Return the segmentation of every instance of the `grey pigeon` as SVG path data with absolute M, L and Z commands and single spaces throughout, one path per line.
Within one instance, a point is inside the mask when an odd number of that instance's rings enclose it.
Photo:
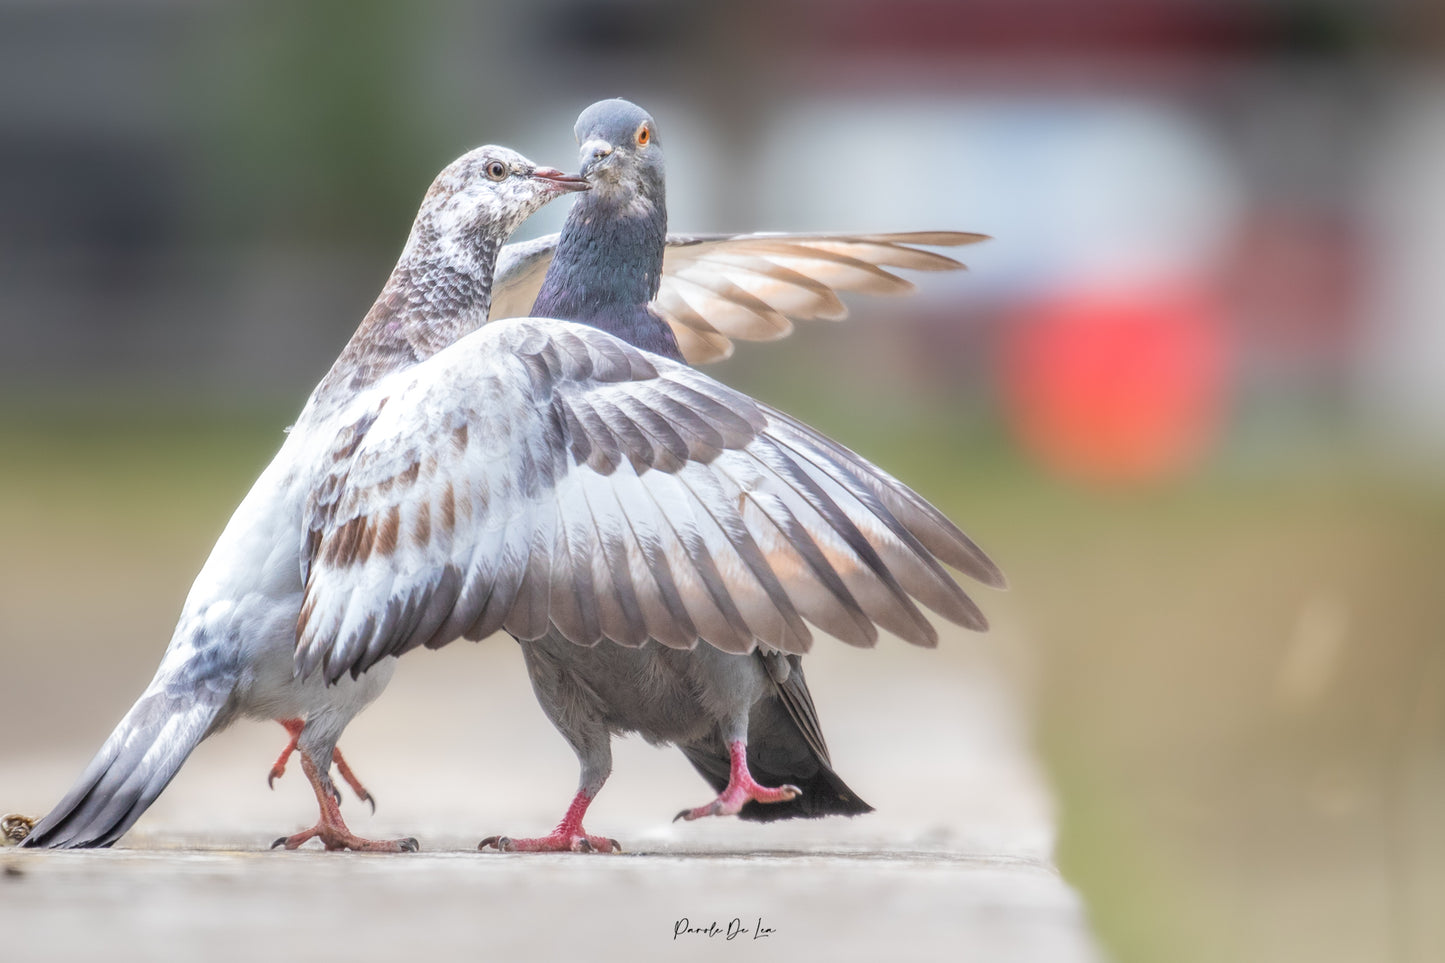
M 391 421 L 343 466 L 353 510 L 312 519 L 322 543 L 383 517 L 417 518 L 435 543 L 438 507 L 453 521 L 443 545 L 407 543 L 406 551 L 313 573 L 298 656 L 302 668 L 335 678 L 421 644 L 439 646 L 460 632 L 477 639 L 502 626 L 519 639 L 539 702 L 582 762 L 580 789 L 556 831 L 538 839 L 489 838 L 481 844 L 512 850 L 613 851 L 616 841 L 585 833 L 582 817 L 610 772 L 610 734 L 635 730 L 653 742 L 676 743 L 721 795 L 681 816 L 739 813 L 758 819 L 864 812 L 870 809 L 833 772 L 798 657 L 812 641 L 804 619 L 855 645 L 873 645 L 877 623 L 920 645 L 936 644 L 936 634 L 912 598 L 969 628 L 984 629 L 984 617 L 938 564 L 939 558 L 991 585 L 1003 584 L 997 569 L 961 532 L 912 492 L 856 455 L 684 366 L 678 340 L 656 310 L 666 228 L 660 149 L 651 117 L 623 101 L 589 107 L 577 124 L 592 189 L 567 218 L 531 318 L 493 323 L 452 350 L 474 362 L 411 387 L 415 413 L 390 402 L 380 417 Z M 491 464 L 435 442 L 449 427 L 498 456 Z M 526 357 L 521 372 L 485 374 L 486 364 L 501 364 L 506 343 Z M 397 467 L 421 461 L 431 479 L 399 484 Z M 818 300 L 821 283 L 784 273 L 785 283 Z M 480 395 L 493 403 L 485 409 L 442 410 Z M 518 398 L 510 424 L 498 409 L 503 391 Z M 772 269 L 755 254 L 744 261 L 764 277 Z M 847 243 L 878 249 L 887 241 L 847 239 Z M 423 612 L 419 630 L 398 613 Z M 472 493 L 468 510 L 457 501 L 459 489 Z M 878 268 L 845 266 L 871 277 Z
M 709 806 L 683 812 L 683 817 L 736 811 L 741 818 L 756 820 L 859 814 L 873 809 L 835 774 L 799 656 L 757 649 L 746 655 L 724 654 L 705 646 L 685 653 L 650 644 L 634 649 L 607 642 L 586 650 L 553 633 L 521 647 L 540 706 L 577 753 L 582 771 L 577 797 L 552 836 L 536 838 L 489 837 L 481 844 L 513 852 L 597 846 L 581 829 L 581 817 L 610 774 L 610 738 L 618 732 L 638 732 L 654 744 L 675 743 L 721 797 Z M 654 118 L 631 102 L 615 98 L 594 104 L 581 113 L 575 127 L 584 172 L 594 187 L 575 204 L 560 235 L 531 314 L 580 322 L 609 332 L 634 345 L 680 362 L 685 360 L 673 330 L 652 305 L 661 288 L 667 223 L 663 145 Z M 639 690 L 631 680 L 661 674 L 687 693 Z M 726 729 L 740 717 L 746 717 L 745 754 L 734 759 Z M 756 676 L 764 682 L 733 692 L 739 678 L 751 683 Z M 735 701 L 757 697 L 750 705 L 736 706 Z M 674 715 L 662 716 L 653 706 L 663 706 Z M 605 850 L 616 849 L 616 840 L 606 839 Z M 693 324 L 707 320 L 693 312 Z M 660 674 L 649 663 L 666 665 Z
M 305 406 L 281 449 L 237 509 L 195 581 L 156 675 L 67 796 L 36 825 L 22 845 L 42 847 L 107 847 L 122 836 L 163 790 L 201 740 L 241 717 L 303 722 L 296 743 L 322 813 L 315 828 L 276 841 L 290 849 L 318 836 L 328 849 L 415 851 L 415 839 L 373 841 L 354 836 L 343 823 L 330 773 L 336 741 L 350 719 L 381 692 L 394 671 L 394 660 L 376 660 L 367 673 L 342 679 L 298 678 L 294 672 L 295 646 L 315 540 L 305 521 L 318 505 L 332 505 L 337 491 L 336 465 L 349 457 L 376 416 L 375 397 L 486 319 L 495 259 L 505 239 L 522 220 L 552 198 L 587 187 L 579 178 L 534 164 L 506 148 L 487 146 L 472 151 L 445 167 L 427 192 L 399 262 L 370 312 Z M 379 552 L 396 540 L 395 524 L 367 534 Z

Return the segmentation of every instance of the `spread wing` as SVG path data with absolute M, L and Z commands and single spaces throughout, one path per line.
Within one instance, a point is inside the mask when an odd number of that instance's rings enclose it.
M 553 259 L 560 235 L 554 233 L 528 241 L 506 244 L 500 251 L 492 284 L 489 318 L 495 320 L 529 316 L 540 291 L 547 271 Z
M 724 358 L 733 352 L 732 339 L 771 341 L 788 335 L 797 319 L 841 320 L 848 312 L 838 292 L 904 293 L 914 286 L 889 269 L 932 271 L 962 269 L 960 261 L 922 248 L 959 246 L 987 239 L 985 235 L 959 232 L 909 232 L 880 234 L 789 234 L 669 235 L 664 255 L 662 283 L 652 306 L 672 326 L 686 359 L 694 365 Z M 504 247 L 495 273 L 491 318 L 523 317 L 530 312 L 556 249 L 558 234 Z
M 997 586 L 1003 577 L 977 546 L 922 498 L 857 455 L 789 418 L 681 364 L 644 353 L 595 328 L 529 317 L 489 324 L 417 366 L 380 383 L 337 437 L 308 504 L 303 552 L 304 601 L 298 627 L 297 669 L 333 680 L 420 645 L 439 646 L 459 637 L 479 639 L 501 629 L 528 640 L 555 630 L 576 644 L 657 642 L 687 649 L 701 641 L 740 654 L 760 645 L 797 654 L 811 647 L 809 623 L 853 645 L 871 646 L 881 626 L 918 645 L 936 645 L 936 633 L 916 602 L 963 626 L 983 630 L 985 618 L 940 563 Z

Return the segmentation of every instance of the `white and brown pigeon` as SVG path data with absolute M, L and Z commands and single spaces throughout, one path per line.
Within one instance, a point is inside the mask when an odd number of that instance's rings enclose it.
M 315 828 L 276 841 L 290 849 L 318 836 L 327 848 L 384 851 L 416 850 L 416 840 L 371 841 L 352 835 L 342 819 L 330 773 L 336 741 L 352 717 L 381 693 L 395 669 L 393 660 L 373 660 L 367 673 L 339 680 L 301 679 L 294 672 L 297 631 L 314 543 L 308 523 L 318 505 L 330 505 L 338 481 L 337 466 L 366 441 L 366 427 L 397 384 L 397 374 L 420 365 L 486 321 L 496 255 L 513 228 L 550 199 L 588 186 L 580 178 L 537 166 L 513 151 L 489 145 L 472 151 L 445 167 L 428 190 L 397 266 L 360 327 L 308 401 L 281 449 L 234 513 L 193 585 L 156 675 L 65 798 L 36 824 L 22 845 L 34 847 L 110 846 L 142 816 L 201 740 L 241 717 L 279 720 L 290 729 L 322 812 Z M 378 556 L 396 549 L 397 528 L 372 533 Z
M 583 816 L 611 770 L 611 734 L 636 730 L 652 742 L 677 744 L 720 795 L 681 817 L 739 813 L 757 819 L 866 812 L 870 808 L 834 774 L 798 657 L 812 644 L 808 622 L 855 645 L 873 645 L 878 624 L 917 644 L 934 645 L 938 636 L 914 600 L 969 628 L 984 629 L 984 617 L 940 565 L 941 560 L 993 586 L 1003 578 L 977 547 L 918 496 L 853 453 L 685 366 L 676 329 L 696 348 L 720 354 L 727 336 L 786 333 L 785 313 L 835 315 L 842 306 L 824 278 L 887 290 L 907 285 L 878 265 L 957 268 L 957 262 L 907 245 L 977 240 L 977 235 L 767 236 L 667 240 L 661 144 L 650 115 L 616 99 L 585 110 L 576 127 L 591 191 L 580 198 L 561 233 L 506 258 L 493 317 L 514 305 L 520 277 L 541 288 L 529 319 L 495 322 L 418 369 L 337 462 L 335 492 L 312 507 L 313 544 L 299 666 L 335 679 L 411 648 L 505 629 L 519 640 L 539 702 L 580 758 L 580 790 L 552 835 L 532 839 L 490 838 L 481 845 L 516 851 L 613 851 L 616 841 L 584 831 Z

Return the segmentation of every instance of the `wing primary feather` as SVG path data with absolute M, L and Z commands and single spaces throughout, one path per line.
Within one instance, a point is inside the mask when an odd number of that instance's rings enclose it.
M 748 500 L 756 506 L 831 598 L 831 604 L 812 611 L 800 609 L 805 617 L 839 639 L 857 647 L 870 647 L 877 643 L 877 633 L 873 622 L 813 538 L 806 525 L 798 519 L 784 499 L 769 491 L 752 491 L 747 494 Z M 734 477 L 734 483 L 743 488 L 743 483 Z M 766 470 L 766 466 L 754 459 L 755 464 Z
M 696 529 L 696 517 L 691 505 L 691 494 L 676 475 L 648 475 L 654 484 L 643 483 L 642 489 L 652 500 L 663 523 L 672 534 L 682 558 L 677 560 L 688 565 L 688 570 L 695 573 L 705 595 L 694 600 L 694 605 L 707 607 L 695 608 L 687 604 L 689 598 L 681 592 L 677 593 L 698 633 L 698 638 L 727 652 L 746 653 L 753 648 L 754 634 L 737 608 L 703 539 Z M 658 491 L 653 487 L 661 482 L 675 486 L 678 510 L 686 512 L 692 524 L 680 529 L 678 518 L 657 500 Z M 718 619 L 706 618 L 715 613 Z
M 811 635 L 788 595 L 744 524 L 738 511 L 733 506 L 735 500 L 723 491 L 717 476 L 707 471 L 680 473 L 677 477 L 693 494 L 695 502 L 738 556 L 780 616 L 788 636 L 775 641 L 767 640 L 776 647 L 791 652 L 807 652 L 811 647 Z
M 614 591 L 612 596 L 617 612 L 613 619 L 604 618 L 599 628 L 607 639 L 618 644 L 631 647 L 640 646 L 647 638 L 646 621 L 633 579 L 625 536 L 631 531 L 615 493 L 611 503 L 619 509 L 615 513 L 607 511 L 605 505 L 600 513 L 594 501 L 596 494 L 590 485 L 582 484 L 581 491 L 596 530 L 598 545 Z M 613 493 L 611 485 L 602 489 Z
M 930 647 L 937 642 L 937 631 L 919 609 L 875 547 L 850 516 L 824 488 L 822 482 L 790 457 L 782 441 L 776 437 L 764 436 L 772 443 L 753 445 L 752 452 L 811 505 L 882 585 L 891 600 L 894 611 L 878 610 L 870 611 L 870 617 L 914 644 Z M 793 457 L 804 458 L 798 453 L 793 451 Z
M 891 574 L 906 586 L 906 591 L 955 623 L 980 631 L 986 629 L 987 623 L 983 613 L 906 526 L 899 522 L 858 474 L 872 467 L 856 457 L 852 464 L 839 460 L 828 460 L 826 464 L 811 462 L 818 473 L 815 479 L 820 488 L 834 488 L 835 495 L 850 498 L 880 523 L 900 545 L 892 563 L 884 562 Z M 806 463 L 810 462 L 807 455 L 797 447 L 790 446 L 796 455 Z M 930 638 L 936 641 L 936 632 L 930 630 Z
M 618 484 L 608 488 L 617 500 L 622 515 L 638 546 L 658 594 L 658 601 L 665 611 L 660 613 L 655 612 L 645 619 L 649 636 L 672 648 L 691 648 L 696 645 L 700 634 L 678 587 L 667 551 L 658 529 L 663 528 L 672 535 L 673 543 L 681 547 L 681 542 L 668 519 L 656 512 L 657 503 L 640 478 L 634 474 L 630 476 L 618 473 Z M 645 500 L 652 510 L 640 505 L 632 512 L 623 503 L 624 498 L 630 502 Z M 645 526 L 649 520 L 659 523 L 656 528 Z
M 810 445 L 828 452 L 836 461 L 866 469 L 856 473 L 865 486 L 897 515 L 913 519 L 908 526 L 929 551 L 948 564 L 993 588 L 1005 588 L 1008 583 L 1000 570 L 975 542 L 941 512 L 904 484 L 839 443 L 808 428 L 790 416 L 767 407 L 770 418 L 789 426 L 794 434 L 808 439 Z

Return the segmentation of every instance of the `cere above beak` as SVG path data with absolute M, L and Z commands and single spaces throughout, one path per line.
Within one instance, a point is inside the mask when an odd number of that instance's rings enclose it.
M 548 185 L 559 191 L 570 192 L 588 190 L 590 186 L 586 179 L 580 175 L 572 174 L 567 174 L 558 169 L 547 167 L 538 167 L 532 173 L 532 177 L 546 181 Z
M 581 173 L 582 177 L 591 177 L 592 174 L 609 165 L 610 161 L 614 154 L 614 148 L 612 144 L 600 139 L 592 139 L 583 144 L 580 151 Z

